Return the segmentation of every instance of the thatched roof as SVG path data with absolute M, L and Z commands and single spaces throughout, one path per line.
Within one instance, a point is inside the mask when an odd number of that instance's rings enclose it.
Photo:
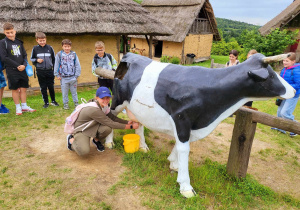
M 260 33 L 263 35 L 265 35 L 269 33 L 271 29 L 280 28 L 284 27 L 300 13 L 300 0 L 296 0 L 291 4 L 284 10 L 274 18 L 267 23 L 259 29 Z
M 171 29 L 174 33 L 174 35 L 166 37 L 156 36 L 155 39 L 176 42 L 182 42 L 185 38 L 189 31 L 195 19 L 200 12 L 202 7 L 207 13 L 214 36 L 214 40 L 220 40 L 220 36 L 217 27 L 216 19 L 215 18 L 212 7 L 208 0 L 147 0 L 143 0 L 142 6 L 149 11 L 156 18 L 160 20 L 163 24 Z
M 148 11 L 144 9 L 138 4 L 132 0 L 0 0 L 0 24 L 2 25 L 6 22 L 10 22 L 14 24 L 18 32 L 25 33 L 32 33 L 38 31 L 42 31 L 46 33 L 90 33 L 113 34 L 137 34 L 160 35 L 169 35 L 173 33 L 168 28 L 163 26 L 159 21 L 150 16 Z

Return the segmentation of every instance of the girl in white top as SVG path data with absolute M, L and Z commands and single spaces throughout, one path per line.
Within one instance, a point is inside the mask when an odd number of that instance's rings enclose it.
M 226 63 L 226 67 L 233 66 L 239 64 L 239 60 L 237 60 L 238 56 L 238 51 L 236 50 L 231 50 L 229 53 L 229 58 L 230 60 Z

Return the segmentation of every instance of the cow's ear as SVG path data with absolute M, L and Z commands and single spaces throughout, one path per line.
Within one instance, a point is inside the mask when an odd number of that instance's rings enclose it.
M 255 80 L 253 81 L 261 82 L 267 80 L 267 79 L 269 76 L 269 72 L 265 69 L 261 68 L 263 69 L 252 70 L 248 72 L 249 77 L 253 79 Z
M 128 70 L 127 62 L 121 62 L 118 67 L 115 73 L 114 79 L 115 78 L 117 78 L 121 80 L 123 79 Z

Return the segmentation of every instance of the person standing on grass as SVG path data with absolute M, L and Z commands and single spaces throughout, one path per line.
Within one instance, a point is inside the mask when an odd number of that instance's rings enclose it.
M 70 89 L 75 108 L 78 106 L 77 85 L 77 80 L 81 73 L 81 68 L 78 57 L 74 51 L 71 51 L 72 43 L 69 39 L 64 39 L 62 42 L 62 50 L 56 54 L 55 60 L 54 73 L 54 74 L 61 83 L 61 88 L 63 99 L 63 108 L 67 110 L 68 108 L 69 110 L 68 100 L 69 102 L 68 94 Z
M 231 50 L 229 53 L 229 60 L 226 64 L 226 67 L 237 65 L 239 64 L 239 60 L 237 59 L 238 57 L 238 51 L 236 50 Z
M 96 96 L 95 100 L 89 103 L 94 103 L 94 105 L 83 107 L 79 114 L 74 126 L 75 129 L 73 133 L 67 136 L 67 146 L 69 150 L 74 151 L 80 156 L 88 154 L 90 151 L 90 138 L 93 138 L 92 142 L 96 147 L 98 151 L 103 152 L 105 149 L 101 141 L 104 141 L 107 136 L 112 132 L 112 129 L 137 129 L 140 123 L 129 121 L 124 120 L 117 117 L 112 114 L 109 108 L 109 104 L 111 97 L 111 93 L 107 87 L 99 87 L 96 92 Z
M 294 117 L 293 113 L 296 107 L 299 98 L 300 92 L 300 63 L 296 63 L 296 54 L 292 52 L 290 52 L 287 58 L 283 60 L 283 65 L 284 67 L 281 72 L 280 75 L 283 79 L 289 83 L 296 91 L 295 95 L 293 98 L 289 99 L 282 100 L 282 101 L 277 111 L 277 117 L 285 118 L 286 119 L 293 120 L 293 122 L 295 117 Z M 283 133 L 286 133 L 286 131 L 276 128 L 270 128 L 273 130 L 277 130 Z M 290 134 L 291 137 L 298 135 L 292 132 Z
M 8 81 L 9 89 L 12 90 L 12 97 L 14 102 L 16 106 L 16 115 L 22 115 L 23 112 L 35 112 L 36 110 L 31 108 L 27 105 L 26 100 L 27 95 L 26 91 L 29 86 L 29 80 L 27 75 L 25 69 L 27 65 L 27 54 L 24 48 L 22 41 L 16 38 L 16 31 L 12 23 L 6 23 L 3 25 L 4 33 L 6 37 L 0 41 L 0 54 L 1 60 L 5 67 Z M 21 99 L 21 105 L 19 104 Z
M 96 75 L 95 70 L 98 67 L 114 71 L 117 67 L 117 62 L 111 54 L 107 53 L 105 53 L 105 46 L 103 42 L 101 41 L 97 41 L 95 44 L 95 49 L 96 53 L 93 59 L 92 64 L 92 71 L 93 75 L 94 75 L 98 77 L 98 81 L 100 88 L 101 86 L 108 87 L 112 92 L 113 86 L 113 80 L 104 78 L 97 75 Z
M 4 106 L 6 105 L 2 104 L 2 100 L 4 91 L 4 88 L 7 86 L 5 78 L 3 72 L 4 67 L 3 66 L 2 62 L 0 62 L 0 114 L 7 114 L 9 113 L 9 109 Z
M 54 106 L 59 106 L 55 99 L 54 82 L 54 77 L 53 68 L 55 61 L 55 56 L 53 48 L 50 45 L 46 44 L 46 36 L 44 33 L 40 32 L 36 32 L 36 35 L 35 35 L 38 45 L 34 46 L 32 50 L 31 57 L 30 61 L 31 60 L 34 65 L 36 66 L 38 81 L 40 86 L 42 95 L 44 102 L 43 108 L 48 108 L 49 106 L 49 102 L 48 97 L 47 90 L 48 88 L 49 92 L 51 98 L 51 102 L 50 104 Z

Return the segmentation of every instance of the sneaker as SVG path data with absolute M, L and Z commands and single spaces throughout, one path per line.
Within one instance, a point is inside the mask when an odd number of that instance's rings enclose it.
M 63 109 L 68 110 L 69 110 L 69 105 L 68 104 L 64 104 L 63 107 Z
M 21 107 L 17 107 L 19 108 L 16 108 L 16 115 L 22 115 L 22 111 Z
M 8 114 L 8 112 L 1 107 L 0 108 L 0 114 Z
M 3 110 L 4 114 L 5 114 L 9 113 L 9 109 L 3 104 L 2 103 L 0 108 Z
M 45 103 L 43 106 L 43 108 L 48 108 L 49 107 L 49 103 Z
M 291 132 L 290 133 L 290 137 L 294 137 L 298 135 L 298 134 Z
M 74 102 L 75 109 L 79 104 L 78 103 L 78 102 Z
M 26 106 L 24 107 L 22 107 L 22 112 L 34 112 L 37 110 L 30 108 L 32 107 Z
M 272 128 L 270 129 L 275 130 L 284 134 L 286 134 L 286 130 L 285 132 L 284 130 L 272 127 Z
M 72 144 L 70 143 L 70 139 L 74 138 L 72 134 L 68 134 L 70 135 L 67 135 L 67 147 L 70 151 L 74 151 L 72 149 Z
M 56 101 L 52 101 L 50 104 L 54 106 L 59 106 L 59 105 Z
M 98 148 L 96 149 L 100 152 L 102 152 L 106 149 L 105 148 L 100 141 L 95 141 L 93 138 L 93 144 Z

